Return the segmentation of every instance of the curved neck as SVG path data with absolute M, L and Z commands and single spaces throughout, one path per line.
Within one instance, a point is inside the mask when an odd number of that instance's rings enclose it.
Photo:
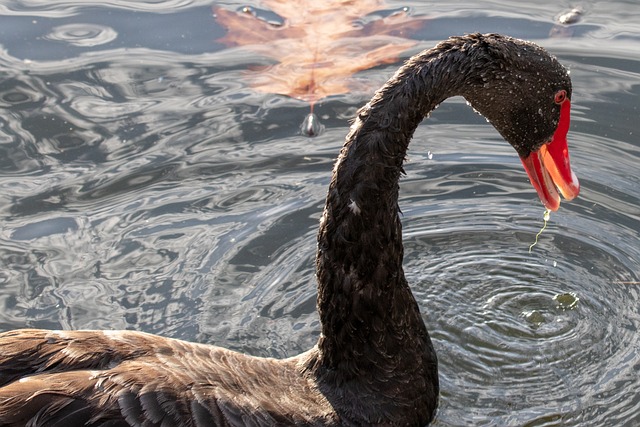
M 416 303 L 407 285 L 402 267 L 403 249 L 398 204 L 398 184 L 409 142 L 416 128 L 425 116 L 446 98 L 463 90 L 464 73 L 458 72 L 462 64 L 445 49 L 433 49 L 413 59 L 400 69 L 358 114 L 335 166 L 318 235 L 317 269 L 318 275 L 318 309 L 322 325 L 322 333 L 318 346 L 325 366 L 355 375 L 360 371 L 370 373 L 386 367 L 380 365 L 379 360 L 362 360 L 397 353 L 411 346 L 406 357 L 419 358 L 418 364 L 425 363 L 423 352 L 429 352 L 435 364 L 435 353 L 427 351 L 431 344 Z
M 318 286 L 318 308 L 322 329 L 317 348 L 307 366 L 317 376 L 321 388 L 337 408 L 348 402 L 359 402 L 359 413 L 374 417 L 387 411 L 392 419 L 400 408 L 416 408 L 414 425 L 425 424 L 434 415 L 439 391 L 436 354 L 418 307 L 404 276 L 402 234 L 398 203 L 398 184 L 409 142 L 419 123 L 441 102 L 451 96 L 461 94 L 473 99 L 478 87 L 476 60 L 482 56 L 481 48 L 445 42 L 432 49 L 412 58 L 391 78 L 359 112 L 335 165 L 318 234 L 318 245 L 316 262 Z M 469 52 L 474 52 L 474 60 L 469 59 Z M 345 412 L 354 410 L 346 405 Z M 371 398 L 356 398 L 365 395 Z

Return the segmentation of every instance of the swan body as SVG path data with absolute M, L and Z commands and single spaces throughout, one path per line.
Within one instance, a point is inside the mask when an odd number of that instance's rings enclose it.
M 552 210 L 559 208 L 558 190 L 569 200 L 578 194 L 579 184 L 570 167 L 566 141 L 569 119 L 571 82 L 565 69 L 538 45 L 496 34 L 475 34 L 451 38 L 411 58 L 358 113 L 334 168 L 319 229 L 316 264 L 321 337 L 311 350 L 289 359 L 259 358 L 208 345 L 187 342 L 134 331 L 74 331 L 16 330 L 0 334 L 0 426 L 294 426 L 424 426 L 435 417 L 439 392 L 436 353 L 402 270 L 403 249 L 398 206 L 398 184 L 409 142 L 420 121 L 449 96 L 462 95 L 493 124 L 518 153 L 543 203 Z

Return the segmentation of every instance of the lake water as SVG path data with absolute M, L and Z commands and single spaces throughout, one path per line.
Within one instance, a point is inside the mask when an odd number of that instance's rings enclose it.
M 84 1 L 4 0 L 0 8 L 0 327 L 133 329 L 223 346 L 256 355 L 286 357 L 311 347 L 318 338 L 314 273 L 315 235 L 333 163 L 348 130 L 349 119 L 400 64 L 381 65 L 353 76 L 359 90 L 326 98 L 314 107 L 325 129 L 317 138 L 301 136 L 298 128 L 310 108 L 305 102 L 252 89 L 244 77 L 258 66 L 274 63 L 242 47 L 229 48 L 216 41 L 226 33 L 212 14 L 212 1 Z M 640 5 L 634 0 L 569 2 L 545 0 L 529 3 L 482 0 L 454 2 L 390 2 L 380 14 L 408 7 L 408 14 L 428 19 L 409 36 L 418 44 L 402 55 L 403 59 L 451 35 L 478 31 L 503 33 L 541 43 L 570 68 L 574 87 L 570 145 L 572 165 L 582 184 L 580 198 L 560 206 L 530 254 L 544 211 L 513 149 L 460 99 L 449 100 L 417 129 L 400 189 L 406 250 L 405 269 L 440 357 L 442 394 L 436 426 L 628 426 L 640 425 L 640 138 Z M 230 1 L 216 4 L 232 12 L 250 6 L 269 16 L 259 3 Z M 575 24 L 558 25 L 558 16 L 580 6 Z

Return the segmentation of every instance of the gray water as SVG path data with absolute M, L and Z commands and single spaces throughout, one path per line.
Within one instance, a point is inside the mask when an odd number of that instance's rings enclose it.
M 383 65 L 356 75 L 359 90 L 325 99 L 314 107 L 326 130 L 315 139 L 299 135 L 298 127 L 309 110 L 308 104 L 282 95 L 256 92 L 243 78 L 248 71 L 273 62 L 242 47 L 229 48 L 216 41 L 226 33 L 212 15 L 211 2 L 181 0 L 165 1 L 50 2 L 42 0 L 4 1 L 0 10 L 0 330 L 27 327 L 77 329 L 133 329 L 222 346 L 257 355 L 287 357 L 311 347 L 318 337 L 319 325 L 315 311 L 314 240 L 332 165 L 348 130 L 349 119 L 400 64 Z M 573 167 L 582 184 L 581 195 L 555 213 L 530 254 L 529 247 L 543 223 L 543 210 L 515 153 L 483 119 L 472 112 L 461 99 L 448 100 L 417 129 L 400 192 L 406 250 L 405 269 L 439 353 L 442 391 L 436 426 L 611 426 L 640 424 L 640 242 L 640 143 L 638 139 L 638 98 L 640 94 L 640 7 L 635 0 L 573 3 L 546 0 L 533 3 L 486 1 L 389 3 L 386 11 L 409 7 L 409 14 L 428 18 L 420 30 L 409 35 L 418 45 L 402 55 L 403 59 L 451 35 L 477 31 L 503 33 L 541 43 L 570 68 L 574 87 L 570 147 Z M 576 24 L 558 26 L 557 17 L 576 6 L 583 8 Z M 259 4 L 228 1 L 217 5 L 232 11 Z

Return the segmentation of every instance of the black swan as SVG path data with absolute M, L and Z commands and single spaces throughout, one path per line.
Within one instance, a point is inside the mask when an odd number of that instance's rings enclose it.
M 451 38 L 409 59 L 358 113 L 335 165 L 318 234 L 317 260 L 318 307 L 322 332 L 317 345 L 305 353 L 283 360 L 254 357 L 213 346 L 187 342 L 134 331 L 67 331 L 17 330 L 0 334 L 0 426 L 422 426 L 434 419 L 439 391 L 436 353 L 402 270 L 403 250 L 398 204 L 398 185 L 407 148 L 416 127 L 439 103 L 454 95 L 463 95 L 476 111 L 484 115 L 517 151 L 543 204 L 554 211 L 560 206 L 559 190 L 567 200 L 579 194 L 579 183 L 570 168 L 566 137 L 569 127 L 571 84 L 567 71 L 557 60 L 535 44 L 495 34 L 475 34 Z

